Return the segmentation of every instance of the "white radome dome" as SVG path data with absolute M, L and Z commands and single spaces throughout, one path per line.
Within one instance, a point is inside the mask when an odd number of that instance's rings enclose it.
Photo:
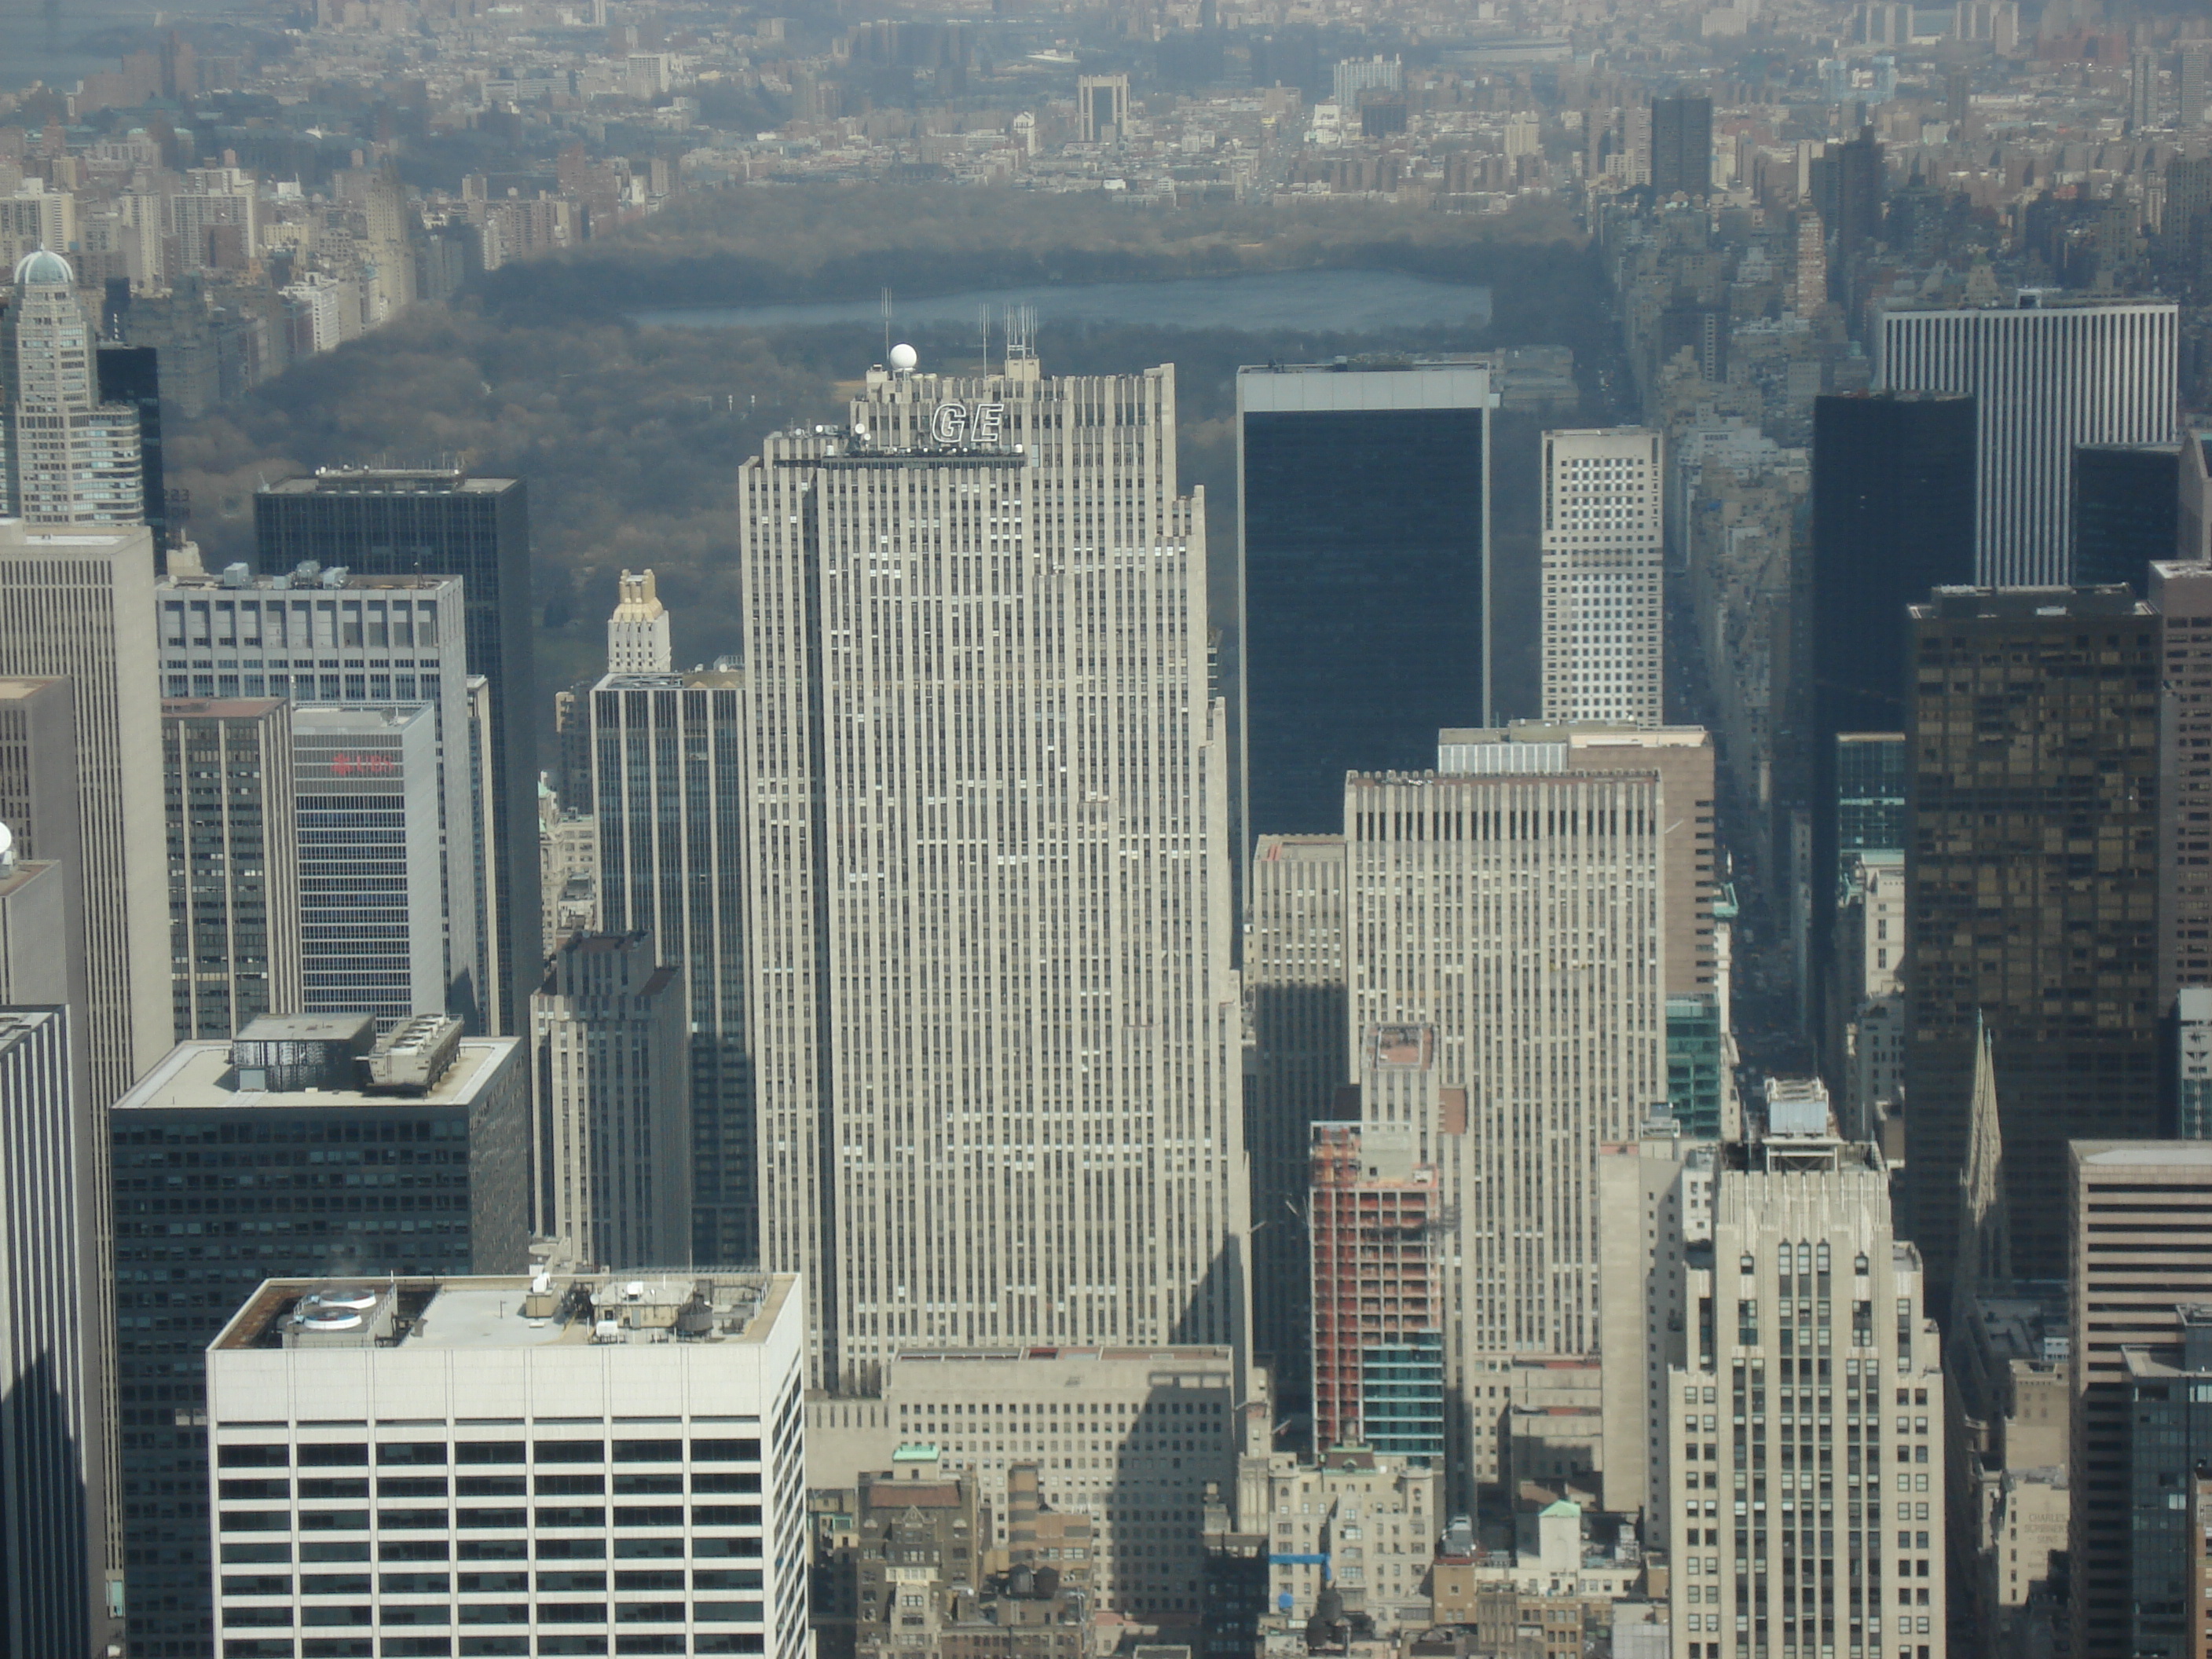
M 890 355 L 890 364 L 894 372 L 912 373 L 918 365 L 918 353 L 912 345 L 902 343 L 893 346 Z

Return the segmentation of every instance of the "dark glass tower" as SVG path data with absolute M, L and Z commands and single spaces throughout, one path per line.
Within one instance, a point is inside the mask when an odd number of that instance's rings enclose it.
M 2181 452 L 2178 445 L 2078 445 L 2072 450 L 2074 580 L 2080 586 L 2126 583 L 2141 597 L 2148 592 L 2149 562 L 2175 558 L 2179 525 Z
M 101 343 L 96 350 L 96 370 L 100 402 L 128 404 L 138 412 L 143 520 L 152 531 L 156 573 L 165 572 L 173 526 L 169 522 L 166 489 L 157 353 L 156 348 Z
M 536 704 L 533 669 L 529 528 L 526 488 L 520 480 L 471 477 L 460 471 L 329 470 L 257 492 L 255 516 L 258 565 L 263 573 L 287 573 L 306 560 L 362 574 L 451 574 L 464 579 L 468 671 L 489 681 L 498 787 L 492 805 L 500 974 L 495 1030 L 513 1035 L 526 1027 L 529 995 L 542 978 L 542 928 L 537 824 Z
M 1489 723 L 1489 371 L 1463 362 L 1436 362 L 1392 369 L 1318 366 L 1242 369 L 1238 376 L 1240 573 L 1239 617 L 1243 698 L 1243 821 L 1234 826 L 1243 864 L 1255 835 L 1340 832 L 1346 772 L 1431 768 L 1441 728 Z
M 1811 669 L 1803 706 L 1810 726 L 1812 876 L 1810 961 L 1815 981 L 1812 1006 L 1820 1008 L 1831 954 L 1839 858 L 1838 736 L 1844 732 L 1902 732 L 1910 691 L 1907 609 L 1936 586 L 1970 584 L 1975 576 L 1976 404 L 1971 397 L 1937 393 L 1883 393 L 1816 398 L 1814 427 L 1810 586 L 1805 619 Z
M 1706 96 L 1686 95 L 1654 100 L 1651 112 L 1651 180 L 1656 196 L 1662 201 L 1678 191 L 1697 198 L 1709 195 L 1711 187 L 1712 101 Z
M 1953 1270 L 1977 1043 L 1986 1028 L 1995 1063 L 2014 1271 L 2022 1278 L 2060 1279 L 2069 1273 L 2067 1141 L 2154 1134 L 2158 1125 L 2157 919 L 2159 617 L 2123 587 L 1941 591 L 1911 613 L 1917 686 L 1909 720 L 1905 1086 L 1908 1152 L 1900 1194 L 1934 1285 L 1947 1288 Z
M 179 1044 L 109 1111 L 113 1150 L 118 1382 L 129 1651 L 152 1659 L 202 1659 L 212 1648 L 204 1349 L 266 1278 L 428 1276 L 520 1271 L 527 1264 L 530 1218 L 528 1055 L 515 1039 L 435 1040 L 409 1053 L 396 1041 L 381 1067 L 371 1057 L 372 1019 L 367 1014 L 264 1016 L 229 1042 Z
M 601 924 L 609 933 L 649 933 L 661 963 L 682 968 L 690 1006 L 692 1123 L 692 1259 L 700 1262 L 755 1261 L 760 1250 L 759 1195 L 756 1188 L 753 1095 L 746 1029 L 743 862 L 739 820 L 744 740 L 738 674 L 717 669 L 687 674 L 610 674 L 589 692 L 589 744 L 599 837 Z

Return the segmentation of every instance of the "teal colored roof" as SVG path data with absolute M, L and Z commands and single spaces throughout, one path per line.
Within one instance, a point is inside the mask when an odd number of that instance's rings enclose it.
M 47 250 L 40 249 L 26 256 L 15 266 L 14 281 L 19 286 L 29 283 L 55 283 L 72 286 L 76 278 L 69 264 L 61 256 Z

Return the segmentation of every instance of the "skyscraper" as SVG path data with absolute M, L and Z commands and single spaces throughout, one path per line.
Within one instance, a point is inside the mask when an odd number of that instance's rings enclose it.
M 2124 589 L 1940 590 L 1911 613 L 1917 682 L 1910 724 L 1906 918 L 1912 956 L 1907 982 L 1905 1078 L 1908 1150 L 1901 1194 L 1934 1286 L 1948 1292 L 1975 1054 L 1985 1024 L 1996 1062 L 2015 1272 L 2051 1279 L 2064 1273 L 2065 1142 L 2087 1133 L 2153 1133 L 2157 1122 L 2157 617 Z
M 1001 374 L 971 379 L 872 370 L 843 432 L 774 434 L 741 477 L 746 641 L 746 953 L 759 1107 L 763 1261 L 805 1273 L 818 1382 L 849 1384 L 907 1347 L 1245 1342 L 1247 1221 L 1227 813 L 1227 709 L 1211 688 L 1202 502 L 1177 495 L 1174 371 L 1051 380 L 1017 351 Z
M 349 1653 L 378 1640 L 384 1653 L 748 1655 L 804 1659 L 812 1651 L 806 1620 L 806 1473 L 800 1297 L 789 1276 L 719 1271 L 631 1278 L 599 1274 L 301 1277 L 273 1280 L 251 1291 L 207 1352 L 207 1455 L 222 1472 L 222 1502 L 210 1522 L 227 1560 L 217 1613 L 218 1651 L 236 1655 L 296 1624 L 332 1633 L 309 1639 Z M 334 1564 L 328 1576 L 285 1571 L 297 1559 Z M 392 1422 L 387 1409 L 410 1401 L 414 1421 Z M 377 1505 L 347 1502 L 375 1480 Z
M 1936 586 L 1969 584 L 1974 578 L 1976 504 L 1975 400 L 1965 395 L 1892 392 L 1816 398 L 1814 413 L 1810 584 L 1803 631 L 1810 644 L 1810 670 L 1801 701 L 1810 726 L 1811 846 L 1808 959 L 1816 977 L 1812 1006 L 1824 1007 L 1844 848 L 1839 840 L 1844 732 L 1901 732 L 1911 684 L 1906 611 Z
M 2172 440 L 2176 400 L 2178 308 L 2168 301 L 2076 300 L 2028 290 L 2010 307 L 1953 309 L 1892 305 L 1882 311 L 1876 332 L 1876 382 L 1892 391 L 1938 391 L 1972 394 L 1975 399 L 1977 489 L 1975 581 L 1995 586 L 2047 585 L 2071 580 L 2072 453 L 2081 444 L 2163 444 Z
M 1651 181 L 1656 198 L 1662 202 L 1678 192 L 1700 198 L 1711 193 L 1712 180 L 1712 101 L 1708 96 L 1686 95 L 1653 100 L 1651 109 Z
M 2180 1357 L 2182 1304 L 2212 1302 L 2212 1143 L 2081 1139 L 2070 1146 L 2062 1224 L 2069 1239 L 2064 1268 L 2072 1297 L 2072 1426 L 2069 1474 L 2072 1651 L 2080 1659 L 2131 1659 L 2135 1514 L 2132 1502 L 2130 1398 L 2125 1350 L 2131 1347 Z
M 426 706 L 309 706 L 295 709 L 291 721 L 301 958 L 302 1013 L 372 1012 L 384 1031 L 417 1015 L 442 1014 L 448 1009 L 456 964 L 449 960 L 440 880 L 434 719 Z
M 0 317 L 0 509 L 33 526 L 119 526 L 141 523 L 143 507 L 137 415 L 131 404 L 103 401 L 94 361 L 94 329 L 76 293 L 74 272 L 59 255 L 42 250 L 25 256 L 14 269 L 15 293 Z
M 1543 717 L 1547 721 L 1590 721 L 1656 726 L 1663 718 L 1663 471 L 1661 435 L 1638 428 L 1606 431 L 1553 431 L 1544 434 L 1544 485 L 1541 518 Z
M 1516 1360 L 1588 1357 L 1596 1346 L 1598 1239 L 1595 1161 L 1601 1147 L 1629 1139 L 1651 1104 L 1665 1100 L 1662 832 L 1672 812 L 1658 767 L 1584 770 L 1567 743 L 1510 732 L 1447 750 L 1453 771 L 1354 775 L 1346 783 L 1349 1023 L 1366 1054 L 1370 1034 L 1393 1028 L 1432 1028 L 1432 1066 L 1367 1066 L 1363 1072 L 1362 1118 L 1381 1117 L 1393 1090 L 1416 1086 L 1443 1177 L 1443 1203 L 1459 1211 L 1459 1249 L 1443 1294 L 1447 1389 L 1464 1397 Z M 1550 1063 L 1531 1066 L 1521 1056 L 1540 1051 Z M 1455 1455 L 1482 1474 L 1468 1447 Z
M 669 615 L 658 596 L 654 573 L 649 569 L 641 573 L 622 572 L 619 580 L 619 600 L 608 623 L 608 671 L 611 673 L 666 673 L 671 672 L 672 658 Z
M 1434 361 L 1392 368 L 1315 365 L 1243 369 L 1237 374 L 1239 576 L 1236 641 L 1242 697 L 1240 860 L 1257 834 L 1333 834 L 1341 830 L 1342 778 L 1353 769 L 1425 767 L 1440 727 L 1489 720 L 1492 683 L 1489 466 L 1490 372 L 1472 362 Z
M 465 584 L 467 669 L 489 682 L 492 754 L 498 785 L 491 800 L 489 844 L 499 851 L 491 889 L 501 983 L 484 995 L 493 1029 L 514 1033 L 526 1024 L 528 997 L 539 981 L 541 921 L 536 837 L 535 683 L 532 665 L 528 509 L 520 480 L 471 477 L 463 471 L 325 470 L 256 492 L 255 522 L 258 565 L 264 572 L 289 571 L 306 560 L 366 575 L 458 575 Z
M 2178 125 L 2185 130 L 2203 126 L 2208 119 L 2208 103 L 2212 103 L 2212 42 L 2199 38 L 2181 41 L 2179 54 L 2179 94 Z
M 487 926 L 486 851 L 490 841 L 471 722 L 462 581 L 441 576 L 370 576 L 308 565 L 277 575 L 253 578 L 240 565 L 210 576 L 182 550 L 168 574 L 156 581 L 163 688 L 170 699 L 279 699 L 354 709 L 427 708 L 432 714 L 436 753 L 434 828 L 444 857 L 436 904 L 445 921 L 448 1010 L 478 1029 L 495 1028 L 501 986 L 496 942 Z
M 574 937 L 555 955 L 546 984 L 532 1000 L 532 1057 L 538 1143 L 542 1161 L 537 1231 L 567 1242 L 574 1261 L 602 1262 L 616 1268 L 679 1265 L 692 1251 L 690 1071 L 686 1030 L 689 1023 L 681 967 L 658 966 L 649 934 Z
M 740 819 L 744 797 L 743 676 L 731 669 L 677 675 L 608 675 L 588 696 L 590 765 L 599 830 L 600 924 L 611 933 L 650 934 L 659 963 L 680 969 L 690 1009 L 691 1260 L 701 1262 L 755 1260 L 761 1249 L 751 1056 L 747 1035 L 745 852 Z
M 1316 1455 L 1348 1444 L 1442 1466 L 1445 1447 L 1440 1242 L 1443 1221 L 1441 1186 L 1435 1166 L 1415 1162 L 1415 1132 L 1408 1126 L 1369 1123 L 1320 1123 L 1314 1126 L 1311 1198 L 1314 1435 Z
M 2073 451 L 2073 582 L 2081 586 L 2128 584 L 2140 595 L 2147 592 L 2149 563 L 2173 557 L 2179 533 L 2181 451 L 2178 444 L 2081 445 Z
M 2168 561 L 2150 565 L 2148 599 L 2159 616 L 2157 850 L 2159 929 L 2155 1011 L 2161 1018 L 2171 1012 L 2177 992 L 2184 986 L 2212 986 L 2212 565 Z
M 105 531 L 40 530 L 0 521 L 0 675 L 70 679 L 88 982 L 88 1036 L 93 1095 L 96 1103 L 114 1100 L 171 1043 L 167 891 L 149 536 L 143 527 Z
M 204 1354 L 208 1345 L 265 1277 L 291 1274 L 401 1275 L 523 1269 L 529 1240 L 528 1066 L 515 1039 L 462 1039 L 457 1024 L 404 1029 L 372 1053 L 373 1022 L 362 1015 L 265 1017 L 232 1041 L 177 1046 L 111 1111 L 118 1212 L 115 1247 L 128 1627 L 131 1652 L 174 1656 L 210 1652 L 212 1573 Z
M 282 702 L 264 698 L 222 701 L 164 700 L 162 712 L 175 1041 L 228 1038 L 264 1013 L 299 1012 L 302 1006 L 298 834 L 295 817 L 291 708 Z
M 1313 1123 L 1352 1114 L 1339 1101 L 1352 1077 L 1346 1011 L 1345 843 L 1342 836 L 1258 836 L 1248 890 L 1243 984 L 1252 1039 L 1244 1086 L 1251 1175 L 1254 1347 L 1256 1358 L 1273 1364 L 1278 1402 L 1300 1400 L 1311 1375 L 1308 1209 Z
M 1674 1569 L 1670 1577 L 1677 1654 L 1703 1659 L 1760 1652 L 1860 1651 L 1940 1658 L 1946 1650 L 1945 1377 L 1919 1255 L 1893 1232 L 1887 1170 L 1875 1148 L 1840 1141 L 1809 1121 L 1723 1150 L 1713 1179 L 1711 1252 L 1680 1266 L 1686 1307 L 1699 1310 L 1686 1364 L 1672 1369 L 1663 1404 Z M 1735 1417 L 1751 1425 L 1747 1435 L 1730 1431 Z
M 100 1273 L 85 1185 L 94 1170 L 64 1006 L 0 1006 L 0 1100 L 6 1102 L 7 1134 L 0 1139 L 0 1636 L 9 1654 L 84 1654 L 98 1651 L 106 1638 L 105 1486 L 107 1401 L 94 1363 L 107 1349 L 87 1327 L 101 1306 L 90 1282 Z M 0 890 L 13 876 L 7 854 L 0 853 Z
M 183 525 L 172 526 L 169 519 L 161 425 L 158 348 L 102 341 L 95 349 L 95 372 L 100 404 L 125 405 L 137 413 L 142 518 L 153 535 L 157 570 L 165 568 L 165 555 L 175 532 L 180 538 Z

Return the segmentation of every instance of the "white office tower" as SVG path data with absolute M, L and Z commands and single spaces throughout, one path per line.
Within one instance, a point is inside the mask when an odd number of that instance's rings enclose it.
M 1662 437 L 1643 428 L 1546 432 L 1541 537 L 1542 717 L 1548 721 L 1599 721 L 1656 726 L 1663 713 Z
M 74 274 L 60 255 L 42 250 L 26 255 L 14 268 L 14 291 L 0 316 L 0 512 L 35 526 L 121 526 L 143 521 L 140 421 L 134 405 L 100 400 L 94 330 L 76 291 Z
M 1977 398 L 1976 582 L 2002 586 L 2067 585 L 2074 579 L 2071 544 L 2073 450 L 2082 444 L 2166 444 L 2175 435 L 2179 307 L 2172 301 L 2079 300 L 2026 289 L 2012 307 L 1948 309 L 1892 306 L 1882 313 L 1877 331 L 1876 384 L 1889 390 L 1964 392 Z
M 307 562 L 286 574 L 255 576 L 239 563 L 212 575 L 201 569 L 196 550 L 173 550 L 167 573 L 155 580 L 164 696 L 173 698 L 276 698 L 301 705 L 428 707 L 437 743 L 435 827 L 444 860 L 438 900 L 452 981 L 441 1008 L 482 1030 L 500 1030 L 498 1000 L 504 981 L 495 970 L 496 937 L 489 918 L 490 799 L 477 776 L 477 746 L 471 726 L 463 581 L 450 575 L 365 575 Z
M 121 1096 L 173 1043 L 167 870 L 150 533 L 143 526 L 104 530 L 36 529 L 0 520 L 0 676 L 70 679 L 88 1001 L 86 1036 L 93 1103 L 102 1107 Z M 106 1153 L 104 1139 L 97 1148 L 104 1184 Z
M 1683 1265 L 1687 1361 L 1670 1370 L 1664 1423 L 1669 1443 L 1674 1659 L 1942 1659 L 1945 1653 L 1944 1375 L 1917 1250 L 1893 1233 L 1887 1170 L 1875 1148 L 1836 1139 L 1819 1084 L 1771 1089 L 1765 1138 L 1723 1147 L 1715 1179 L 1711 1261 Z
M 628 1277 L 554 1271 L 526 1276 L 265 1281 L 206 1351 L 208 1449 L 221 1494 L 211 1519 L 218 1566 L 215 1652 L 264 1655 L 271 1632 L 311 1631 L 319 1651 L 356 1653 L 380 1638 L 384 1653 L 752 1655 L 799 1659 L 808 1654 L 801 1297 L 790 1276 L 720 1271 Z
M 554 957 L 545 985 L 532 999 L 532 1066 L 540 1180 L 537 1230 L 565 1243 L 572 1259 L 623 1269 L 684 1262 L 691 1257 L 691 1081 L 684 969 L 659 964 L 650 933 L 573 937 Z
M 371 1012 L 382 1035 L 416 1014 L 445 1014 L 453 988 L 475 965 L 455 954 L 443 914 L 437 737 L 434 710 L 421 704 L 295 708 L 292 727 L 304 1006 L 301 1012 Z
M 619 575 L 619 600 L 608 622 L 607 672 L 614 674 L 637 673 L 667 673 L 672 671 L 670 622 L 666 608 L 658 598 L 654 572 L 649 569 L 636 574 L 624 569 Z
M 1240 1120 L 1241 1024 L 1231 948 L 1224 707 L 1210 685 L 1203 502 L 1177 495 L 1174 372 L 1048 380 L 1017 349 L 1000 374 L 969 379 L 876 369 L 851 407 L 851 428 L 775 434 L 742 475 L 743 583 L 747 597 L 745 856 L 749 1021 L 757 1084 L 763 1261 L 806 1277 L 817 1381 L 843 1387 L 907 1347 L 1244 1343 L 1246 1179 Z
M 1487 1390 L 1523 1363 L 1591 1357 L 1597 1351 L 1600 1247 L 1606 1220 L 1596 1198 L 1600 1150 L 1632 1138 L 1652 1105 L 1665 1100 L 1662 841 L 1668 808 L 1659 769 L 1581 768 L 1565 742 L 1514 739 L 1461 744 L 1455 773 L 1353 775 L 1346 793 L 1349 1019 L 1355 1057 L 1389 1028 L 1430 1028 L 1435 1056 L 1419 1091 L 1442 1134 L 1420 1152 L 1441 1166 L 1459 1235 L 1444 1292 L 1446 1389 Z M 1363 1118 L 1389 1121 L 1398 1085 L 1370 1062 L 1363 1074 Z M 1473 1449 L 1475 1478 L 1490 1479 L 1480 1448 Z

